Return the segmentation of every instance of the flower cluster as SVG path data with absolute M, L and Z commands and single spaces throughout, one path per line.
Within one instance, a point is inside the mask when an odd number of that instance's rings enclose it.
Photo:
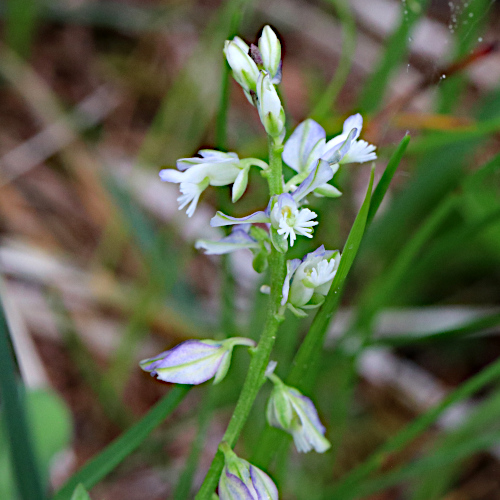
M 257 44 L 248 46 L 239 36 L 225 42 L 224 53 L 234 78 L 257 113 L 269 139 L 272 160 L 269 164 L 258 158 L 240 159 L 236 153 L 202 149 L 196 157 L 177 160 L 177 168 L 164 168 L 159 174 L 163 181 L 180 184 L 179 209 L 187 208 L 187 216 L 192 217 L 202 192 L 209 186 L 232 185 L 232 201 L 236 202 L 246 190 L 250 167 L 261 168 L 261 174 L 268 178 L 271 194 L 266 208 L 243 217 L 234 217 L 218 211 L 210 221 L 211 227 L 233 226 L 232 232 L 218 241 L 198 240 L 194 246 L 208 254 L 220 255 L 243 249 L 249 250 L 254 254 L 253 266 L 259 273 L 266 269 L 268 256 L 284 254 L 294 245 L 298 237 L 312 238 L 318 215 L 306 206 L 308 195 L 337 197 L 342 194 L 331 182 L 341 165 L 376 160 L 375 147 L 360 138 L 363 120 L 359 113 L 344 120 L 342 133 L 328 140 L 324 129 L 312 119 L 307 119 L 297 126 L 285 143 L 285 113 L 276 88 L 282 78 L 281 44 L 273 30 L 266 25 Z M 253 350 L 255 343 L 247 338 L 236 337 L 223 340 L 189 340 L 140 364 L 141 368 L 163 381 L 184 384 L 200 384 L 212 378 L 218 384 L 227 374 L 234 346 L 241 345 Z M 341 258 L 339 251 L 327 250 L 322 245 L 301 259 L 291 259 L 286 262 L 286 276 L 274 290 L 275 317 L 282 317 L 287 309 L 301 318 L 324 302 L 334 280 Z M 267 419 L 269 424 L 292 434 L 298 452 L 316 451 L 322 453 L 331 448 L 313 402 L 295 388 L 286 385 L 275 375 L 272 364 L 265 374 L 274 385 L 267 407 Z M 225 458 L 225 465 L 219 480 L 219 495 L 222 500 L 249 499 L 278 499 L 278 491 L 269 476 L 246 461 L 237 457 L 226 442 L 219 447 Z M 296 173 L 286 181 L 282 177 L 280 155 L 285 164 Z M 283 269 L 285 257 L 280 256 Z

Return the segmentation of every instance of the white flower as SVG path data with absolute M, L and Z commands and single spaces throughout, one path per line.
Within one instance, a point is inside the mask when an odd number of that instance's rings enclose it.
M 224 53 L 228 63 L 232 70 L 234 79 L 240 84 L 250 102 L 252 102 L 251 92 L 256 92 L 256 85 L 259 74 L 259 70 L 256 64 L 249 54 L 249 48 L 247 44 L 237 36 L 232 41 L 226 40 L 224 47 Z
M 328 450 L 331 446 L 330 442 L 324 437 L 325 432 L 325 428 L 321 423 L 314 405 L 310 399 L 303 395 L 296 389 L 286 385 L 273 373 L 267 376 L 275 385 L 268 402 L 266 414 L 268 422 L 270 425 L 284 430 L 292 435 L 296 447 L 299 452 L 308 452 L 314 449 L 317 453 L 322 453 Z
M 265 211 L 259 211 L 242 218 L 229 216 L 219 211 L 211 220 L 210 224 L 214 227 L 237 224 L 260 223 L 270 223 L 282 239 L 282 243 L 274 241 L 271 233 L 271 238 L 276 248 L 282 252 L 286 251 L 287 238 L 290 238 L 290 246 L 294 243 L 297 234 L 311 237 L 312 227 L 318 223 L 312 220 L 317 215 L 308 209 L 300 209 L 299 205 L 302 199 L 308 194 L 324 184 L 333 177 L 332 169 L 326 162 L 320 161 L 307 177 L 292 194 L 284 193 L 271 199 Z
M 225 464 L 219 480 L 219 496 L 221 500 L 278 500 L 278 491 L 272 479 L 264 472 L 251 464 L 247 461 L 238 457 L 231 449 L 227 443 L 223 442 L 219 448 L 224 454 Z
M 262 34 L 258 42 L 258 46 L 263 68 L 269 73 L 272 84 L 278 84 L 281 80 L 281 45 L 278 38 L 270 26 L 266 25 L 263 29 Z
M 340 262 L 340 253 L 337 251 L 325 251 L 324 246 L 322 245 L 313 252 L 306 255 L 303 260 L 295 259 L 287 261 L 287 272 L 282 291 L 282 299 L 281 306 L 287 306 L 295 314 L 299 316 L 306 316 L 304 309 L 310 309 L 319 307 L 323 302 L 325 297 L 328 293 Z
M 195 211 L 200 195 L 209 185 L 216 186 L 222 186 L 234 183 L 232 193 L 232 202 L 237 201 L 242 195 L 246 188 L 248 180 L 248 172 L 252 164 L 263 168 L 267 167 L 266 163 L 254 158 L 240 160 L 236 153 L 228 153 L 212 150 L 200 150 L 198 153 L 201 157 L 185 158 L 177 160 L 177 169 L 162 169 L 159 174 L 161 179 L 166 182 L 180 183 L 181 196 L 177 199 L 179 203 L 179 209 L 183 209 L 186 205 L 190 204 L 187 210 L 187 214 L 190 218 Z
M 223 341 L 205 340 L 188 340 L 171 349 L 151 358 L 141 361 L 140 365 L 142 369 L 149 372 L 160 380 L 172 383 L 198 385 L 214 377 L 214 384 L 220 382 L 228 371 L 234 346 L 238 345 L 255 346 L 255 342 L 249 339 L 240 337 L 235 337 Z
M 283 236 L 285 239 L 290 238 L 290 246 L 293 246 L 297 234 L 312 238 L 312 228 L 319 223 L 313 220 L 318 215 L 307 208 L 299 209 L 297 203 L 291 195 L 286 193 L 279 196 L 277 202 L 275 203 L 270 216 L 272 226 L 276 228 L 278 234 Z
M 355 114 L 344 121 L 343 133 L 326 142 L 326 134 L 323 128 L 311 118 L 299 124 L 285 144 L 282 156 L 285 163 L 299 173 L 290 181 L 293 183 L 301 180 L 314 168 L 319 159 L 326 161 L 330 164 L 335 174 L 341 164 L 357 162 L 361 163 L 376 159 L 375 147 L 362 140 L 358 140 L 363 122 L 360 114 Z M 325 184 L 314 192 L 319 195 L 335 197 L 341 194 L 338 190 L 329 184 Z
M 260 71 L 259 77 L 257 83 L 257 107 L 261 121 L 267 133 L 273 137 L 278 138 L 283 134 L 285 122 L 285 114 L 278 95 L 269 75 L 266 71 Z
M 377 156 L 375 152 L 376 147 L 363 140 L 358 140 L 363 126 L 363 117 L 358 113 L 346 119 L 343 126 L 343 132 L 326 143 L 325 148 L 325 152 L 344 142 L 347 138 L 350 131 L 356 129 L 352 142 L 348 150 L 340 161 L 340 164 L 355 163 L 362 163 L 375 160 Z

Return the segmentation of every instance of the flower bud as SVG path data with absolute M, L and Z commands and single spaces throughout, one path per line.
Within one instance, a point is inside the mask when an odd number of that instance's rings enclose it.
M 284 132 L 285 118 L 285 113 L 275 87 L 271 82 L 269 74 L 265 71 L 261 71 L 258 78 L 257 85 L 257 103 L 259 115 L 262 123 L 267 133 L 273 137 L 278 137 Z
M 232 41 L 226 40 L 224 47 L 224 51 L 227 61 L 233 72 L 234 79 L 239 83 L 246 93 L 248 95 L 251 91 L 256 92 L 256 86 L 259 75 L 259 71 L 256 64 L 248 54 L 249 48 L 242 40 L 237 37 Z
M 303 395 L 296 389 L 286 385 L 273 373 L 267 376 L 274 384 L 274 388 L 271 394 L 266 411 L 268 423 L 272 426 L 283 429 L 292 435 L 296 447 L 299 452 L 308 452 L 313 449 L 319 453 L 322 453 L 329 449 L 331 445 L 328 440 L 324 437 L 325 429 L 319 420 L 317 412 L 311 400 Z
M 262 34 L 259 40 L 258 45 L 263 67 L 269 74 L 273 84 L 278 84 L 281 80 L 281 45 L 278 38 L 270 26 L 266 25 L 263 29 Z
M 232 352 L 235 345 L 255 346 L 255 341 L 245 338 L 235 337 L 223 341 L 203 340 L 189 340 L 182 343 L 170 350 L 164 352 L 155 357 L 141 361 L 140 365 L 143 370 L 150 372 L 152 376 L 157 376 L 159 380 L 172 383 L 198 385 L 214 377 L 214 384 L 220 382 L 225 376 L 229 368 Z
M 278 491 L 274 483 L 268 475 L 245 460 L 238 457 L 231 449 L 227 443 L 223 442 L 220 446 L 220 450 L 224 453 L 225 463 L 219 482 L 219 496 L 221 500 L 278 500 Z
M 299 259 L 294 259 L 287 262 L 287 273 L 284 283 L 282 293 L 282 306 L 286 306 L 295 314 L 301 317 L 308 315 L 304 310 L 316 308 L 322 304 L 330 288 L 340 262 L 340 253 L 337 251 L 325 251 L 323 244 L 318 249 L 306 255 L 302 261 Z

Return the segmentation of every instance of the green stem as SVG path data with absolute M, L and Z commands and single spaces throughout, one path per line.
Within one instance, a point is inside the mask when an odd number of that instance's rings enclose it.
M 233 448 L 247 419 L 259 391 L 265 380 L 265 373 L 281 320 L 278 314 L 282 295 L 282 288 L 285 275 L 285 255 L 278 252 L 273 246 L 269 260 L 271 279 L 271 289 L 264 328 L 258 345 L 253 355 L 245 381 L 233 414 L 222 440 Z M 267 177 L 271 196 L 281 194 L 283 189 L 282 180 L 281 144 L 277 144 L 273 139 L 269 137 L 269 151 L 270 165 L 269 172 Z M 219 450 L 216 454 L 199 492 L 196 496 L 196 500 L 209 500 L 214 492 L 224 464 L 224 454 Z

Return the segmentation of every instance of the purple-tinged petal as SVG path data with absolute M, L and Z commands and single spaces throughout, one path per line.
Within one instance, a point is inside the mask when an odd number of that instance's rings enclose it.
M 333 172 L 330 166 L 326 161 L 320 160 L 315 168 L 299 186 L 292 195 L 295 201 L 298 202 L 315 189 L 328 182 L 333 176 Z
M 286 164 L 298 172 L 304 170 L 309 166 L 308 161 L 311 153 L 321 139 L 325 139 L 326 135 L 324 130 L 318 123 L 311 119 L 307 119 L 297 126 L 295 130 L 285 144 L 282 157 Z
M 256 500 L 278 500 L 278 490 L 276 486 L 270 477 L 266 473 L 254 466 L 250 464 L 249 470 L 251 480 L 257 494 Z
M 226 468 L 224 469 L 219 482 L 219 494 L 220 500 L 255 500 L 247 487 L 243 481 L 235 475 L 228 472 Z
M 224 254 L 241 249 L 259 248 L 260 247 L 259 243 L 250 236 L 246 230 L 237 228 L 238 229 L 233 230 L 231 234 L 218 241 L 201 240 L 197 240 L 195 244 L 195 249 L 203 249 L 207 255 L 219 255 Z
M 204 382 L 215 376 L 222 359 L 227 351 L 221 344 L 215 343 L 211 344 L 196 340 L 189 340 L 182 343 L 157 357 L 145 360 L 140 363 L 142 369 L 150 372 L 161 380 L 172 383 L 189 384 L 196 385 Z
M 281 305 L 285 305 L 288 299 L 289 292 L 290 288 L 290 282 L 296 270 L 301 263 L 301 259 L 294 259 L 292 260 L 288 260 L 286 266 L 287 264 L 287 273 L 283 284 L 282 293 L 282 298 Z
M 259 211 L 242 218 L 237 218 L 230 216 L 218 211 L 215 216 L 211 219 L 210 224 L 213 227 L 218 227 L 222 226 L 238 224 L 255 223 L 269 223 L 270 219 L 268 215 L 263 211 Z
M 363 119 L 360 113 L 355 114 L 349 117 L 344 121 L 343 128 L 343 134 L 348 134 L 354 127 L 357 131 L 352 140 L 356 140 L 359 136 L 363 125 Z
M 342 135 L 334 139 L 338 139 L 342 138 L 343 142 L 337 142 L 333 147 L 329 149 L 322 155 L 322 159 L 329 163 L 330 165 L 335 164 L 341 161 L 344 156 L 348 153 L 350 148 L 354 141 L 354 138 L 358 132 L 354 127 L 346 136 Z M 334 140 L 328 142 L 325 148 L 326 150 L 330 143 L 334 141 Z

